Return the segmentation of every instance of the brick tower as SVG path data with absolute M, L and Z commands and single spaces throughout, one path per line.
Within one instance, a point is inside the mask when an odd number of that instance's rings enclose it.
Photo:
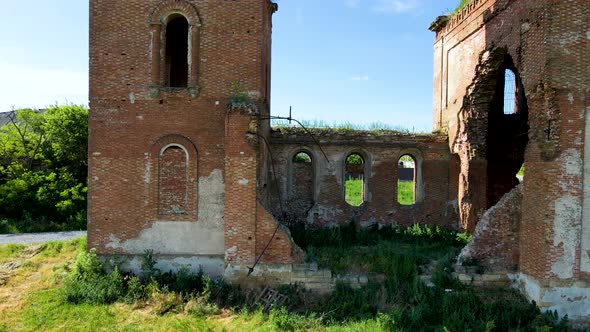
M 269 0 L 118 0 L 106 1 L 90 0 L 90 103 L 88 245 L 102 255 L 120 255 L 127 258 L 127 268 L 137 271 L 139 259 L 147 250 L 153 251 L 162 270 L 176 269 L 183 264 L 213 275 L 221 275 L 228 266 L 239 269 L 252 265 L 269 241 L 271 241 L 260 262 L 289 263 L 296 261 L 293 254 L 298 252 L 289 237 L 279 229 L 278 236 L 272 237 L 277 224 L 259 203 L 260 182 L 257 178 L 264 164 L 258 141 L 265 123 L 259 116 L 269 114 L 271 19 L 278 6 Z M 250 96 L 251 103 L 229 109 L 231 92 Z

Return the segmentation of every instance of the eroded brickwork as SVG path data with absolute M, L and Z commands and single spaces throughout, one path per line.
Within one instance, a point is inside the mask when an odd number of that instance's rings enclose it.
M 590 303 L 587 299 L 588 289 L 588 273 L 579 264 L 590 257 L 580 243 L 588 243 L 582 229 L 589 219 L 586 213 L 582 214 L 584 174 L 584 157 L 585 114 L 589 112 L 588 90 L 590 73 L 589 36 L 590 4 L 583 0 L 554 1 L 548 0 L 475 0 L 447 22 L 440 18 L 432 28 L 437 31 L 435 47 L 435 128 L 448 132 L 451 152 L 461 161 L 454 180 L 458 182 L 458 201 L 463 227 L 473 231 L 482 215 L 508 190 L 517 183 L 512 176 L 524 159 L 525 173 L 522 191 L 522 219 L 518 231 L 518 247 L 510 250 L 519 253 L 517 278 L 519 287 L 544 307 L 554 309 L 577 319 L 590 315 Z M 516 101 L 525 104 L 511 120 L 502 114 L 501 105 L 497 102 L 500 92 L 497 83 L 506 67 L 516 72 Z M 500 231 L 505 228 L 500 220 L 490 226 L 488 236 L 500 243 L 509 243 L 516 233 Z
M 277 216 L 288 212 L 288 222 L 303 222 L 309 226 L 322 227 L 330 227 L 355 221 L 359 227 L 368 227 L 374 225 L 396 224 L 406 226 L 416 223 L 455 227 L 459 224 L 455 201 L 456 197 L 450 195 L 449 184 L 450 168 L 447 137 L 443 135 L 416 135 L 384 132 L 380 133 L 357 131 L 353 132 L 334 130 L 312 130 L 317 142 L 304 129 L 283 129 L 273 132 L 271 138 L 273 155 L 275 163 L 274 169 L 277 173 L 275 185 L 282 199 L 273 201 L 273 210 Z M 416 161 L 416 202 L 412 205 L 401 205 L 397 198 L 398 164 L 400 157 L 406 154 L 413 156 Z M 364 179 L 364 203 L 359 206 L 352 206 L 345 201 L 345 179 L 347 175 L 354 175 L 358 178 L 361 173 Z M 301 180 L 302 165 L 292 160 L 301 151 L 310 153 L 312 161 L 305 166 L 309 176 L 313 176 L 313 185 L 308 188 L 312 191 L 313 202 L 301 194 L 302 190 L 297 182 Z M 359 154 L 365 162 L 361 165 L 346 164 L 346 158 L 353 153 Z

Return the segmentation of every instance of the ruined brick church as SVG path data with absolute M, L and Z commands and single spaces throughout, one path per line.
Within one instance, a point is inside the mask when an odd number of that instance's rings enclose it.
M 424 223 L 466 229 L 476 235 L 461 256 L 479 260 L 490 274 L 501 275 L 540 306 L 580 320 L 590 316 L 590 3 L 586 0 L 473 0 L 457 14 L 437 18 L 430 27 L 436 34 L 434 48 L 434 134 L 422 135 L 387 133 L 321 131 L 313 137 L 303 130 L 270 130 L 271 29 L 277 5 L 269 0 L 90 0 L 90 102 L 88 244 L 100 254 L 124 256 L 127 268 L 138 270 L 143 252 L 152 249 L 162 269 L 175 269 L 183 265 L 236 282 L 288 282 L 295 266 L 303 265 L 303 253 L 280 222 L 288 214 L 313 226 L 331 227 L 354 219 L 359 226 Z M 414 188 L 413 204 L 402 204 L 397 199 L 397 182 L 404 174 L 402 158 L 408 155 L 412 160 Z M 344 179 L 351 174 L 362 179 L 362 201 L 358 207 L 345 200 Z M 521 185 L 515 175 L 524 163 L 526 175 Z M 351 166 L 347 161 L 352 154 L 362 161 Z M 508 94 L 514 99 L 508 110 L 505 101 Z M 305 154 L 305 163 L 295 157 Z

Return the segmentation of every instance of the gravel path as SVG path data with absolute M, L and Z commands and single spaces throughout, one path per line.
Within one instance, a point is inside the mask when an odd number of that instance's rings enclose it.
M 81 237 L 86 235 L 86 231 L 70 231 L 68 232 L 60 232 L 38 233 L 16 234 L 0 234 L 0 245 L 8 244 L 12 243 L 19 244 L 29 244 L 42 243 L 52 241 L 62 241 L 71 239 Z

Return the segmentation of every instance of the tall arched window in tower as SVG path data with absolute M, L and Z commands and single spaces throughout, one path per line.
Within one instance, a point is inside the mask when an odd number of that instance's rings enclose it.
M 503 108 L 504 114 L 514 114 L 516 111 L 516 77 L 514 72 L 509 69 L 505 69 L 504 78 L 504 103 Z
M 417 178 L 416 167 L 417 167 L 415 158 L 411 156 L 406 154 L 401 157 L 398 162 L 398 172 L 397 195 L 397 201 L 402 205 L 411 205 L 415 204 L 416 200 L 416 186 Z
M 159 159 L 158 196 L 158 206 L 159 214 L 183 214 L 187 212 L 188 194 L 188 154 L 184 147 L 177 145 L 170 145 L 162 150 Z
M 365 201 L 365 189 L 364 176 L 365 160 L 359 153 L 352 153 L 346 157 L 345 164 L 345 177 L 344 181 L 345 185 L 345 199 L 348 204 L 354 206 L 359 206 Z
M 189 30 L 189 24 L 187 20 L 184 16 L 178 14 L 171 17 L 166 26 L 165 68 L 166 82 L 169 87 L 187 87 L 188 81 L 188 72 L 189 68 L 188 64 Z

